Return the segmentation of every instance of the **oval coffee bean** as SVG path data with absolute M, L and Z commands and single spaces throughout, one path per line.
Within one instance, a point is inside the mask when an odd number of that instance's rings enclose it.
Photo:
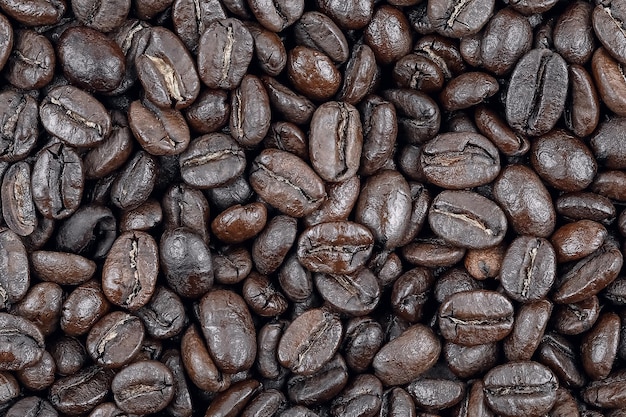
M 67 377 L 57 379 L 50 389 L 48 397 L 53 406 L 62 413 L 73 415 L 80 415 L 88 412 L 96 406 L 104 401 L 108 394 L 113 375 L 112 371 L 96 366 L 91 366 L 83 368 L 75 374 Z
M 513 362 L 493 368 L 483 379 L 485 396 L 490 407 L 499 414 L 508 417 L 526 416 L 531 417 L 539 417 L 548 412 L 556 402 L 556 392 L 559 385 L 556 376 L 546 367 L 538 363 L 530 361 L 526 362 Z
M 120 368 L 129 363 L 139 351 L 143 342 L 145 333 L 143 324 L 139 318 L 124 312 L 116 311 L 105 316 L 92 327 L 87 336 L 85 347 L 87 351 L 93 360 L 99 365 L 108 368 Z
M 439 327 L 443 337 L 451 342 L 468 346 L 494 342 L 504 339 L 513 329 L 514 315 L 513 305 L 507 298 L 496 292 L 484 290 L 474 290 L 457 293 L 451 296 L 440 306 L 438 314 Z
M 298 375 L 312 375 L 321 369 L 335 354 L 339 347 L 343 331 L 343 327 L 337 316 L 322 309 L 311 309 L 294 320 L 285 331 L 278 345 L 277 354 L 278 362 Z
M 165 408 L 174 397 L 174 378 L 169 368 L 159 362 L 153 361 L 136 362 L 121 370 L 113 379 L 111 383 L 111 390 L 115 401 L 118 407 L 129 414 L 149 414 L 158 412 Z
M 22 317 L 10 314 L 4 312 L 0 312 L 0 370 L 15 371 L 23 369 L 28 366 L 32 365 L 42 357 L 44 348 L 44 339 L 42 333 L 37 326 L 30 321 Z
M 2 213 L 5 223 L 12 231 L 21 236 L 27 236 L 34 232 L 38 222 L 35 206 L 33 200 L 31 181 L 31 168 L 27 162 L 22 161 L 11 165 L 3 177 L 0 196 L 2 209 Z
M 435 197 L 429 210 L 429 224 L 435 234 L 454 245 L 469 248 L 478 249 L 498 245 L 503 239 L 507 230 L 507 222 L 503 211 L 492 201 L 476 193 L 467 191 L 445 191 Z
M 10 305 L 20 301 L 26 294 L 30 285 L 30 271 L 28 259 L 28 255 L 24 246 L 18 235 L 9 229 L 0 229 L 0 310 L 3 310 Z
M 108 299 L 114 304 L 132 311 L 141 308 L 150 300 L 155 288 L 159 266 L 158 247 L 153 237 L 142 231 L 128 231 L 119 236 L 114 243 L 104 263 L 102 275 L 102 289 Z
M 23 159 L 30 153 L 36 144 L 39 135 L 38 106 L 37 101 L 29 95 L 11 90 L 7 90 L 0 93 L 0 119 L 2 123 L 0 127 L 0 161 L 15 161 Z

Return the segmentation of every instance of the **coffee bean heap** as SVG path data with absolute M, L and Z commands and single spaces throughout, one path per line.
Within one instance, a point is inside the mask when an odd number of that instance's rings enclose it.
M 626 0 L 0 0 L 0 417 L 113 417 L 150 415 L 176 417 L 626 417 L 626 278 L 622 274 L 626 217 Z

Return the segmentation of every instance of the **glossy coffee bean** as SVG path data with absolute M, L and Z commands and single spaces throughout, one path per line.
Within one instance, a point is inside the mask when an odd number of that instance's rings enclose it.
M 115 376 L 111 382 L 111 390 L 117 406 L 127 413 L 138 414 L 147 414 L 157 412 L 165 408 L 173 398 L 174 394 L 174 378 L 170 370 L 164 365 L 159 362 L 153 361 L 140 361 L 132 364 L 122 370 Z

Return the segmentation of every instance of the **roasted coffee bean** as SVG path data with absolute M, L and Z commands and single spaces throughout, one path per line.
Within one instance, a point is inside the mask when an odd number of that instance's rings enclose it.
M 314 278 L 317 289 L 321 296 L 332 309 L 349 315 L 360 316 L 370 313 L 377 305 L 380 299 L 380 287 L 375 275 L 368 268 L 364 268 L 359 271 L 351 275 L 314 274 Z
M 504 244 L 501 244 L 490 248 L 482 249 L 473 249 L 467 251 L 464 260 L 464 265 L 468 273 L 474 278 L 478 280 L 484 280 L 488 278 L 495 278 L 500 272 L 506 248 Z
M 345 415 L 366 416 L 372 416 L 376 414 L 380 408 L 382 403 L 383 388 L 381 382 L 375 376 L 368 374 L 363 374 L 356 377 L 341 393 L 331 404 L 331 415 L 336 417 Z
M 480 72 L 469 72 L 460 75 L 454 79 L 450 80 L 439 96 L 440 101 L 444 109 L 450 111 L 454 111 L 469 108 L 481 103 L 498 92 L 499 88 L 498 82 L 495 78 L 488 74 Z
M 57 24 L 66 11 L 66 2 L 63 0 L 39 0 L 32 3 L 26 7 L 18 1 L 10 0 L 2 0 L 0 6 L 4 12 L 21 23 L 28 26 L 50 25 Z
M 134 210 L 125 211 L 120 218 L 120 231 L 123 232 L 133 230 L 147 231 L 157 226 L 162 222 L 163 214 L 161 205 L 155 200 L 149 199 Z
M 252 271 L 243 282 L 242 291 L 242 295 L 244 299 L 253 312 L 263 317 L 274 317 L 282 314 L 288 309 L 288 302 L 284 295 L 276 289 L 272 282 L 265 276 Z
M 514 300 L 521 302 L 535 301 L 545 297 L 552 287 L 556 277 L 556 267 L 557 257 L 553 247 L 546 239 L 521 236 L 514 240 L 508 248 L 503 258 L 500 276 L 500 281 L 506 294 Z
M 225 7 L 219 1 L 215 0 L 208 1 L 197 4 L 189 0 L 179 0 L 173 2 L 172 9 L 172 22 L 176 33 L 180 39 L 185 45 L 189 51 L 195 54 L 199 45 L 199 39 L 208 25 L 214 21 L 227 18 Z
M 79 286 L 69 294 L 63 304 L 61 312 L 60 325 L 61 329 L 68 335 L 75 336 L 87 333 L 94 324 L 109 311 L 110 304 L 101 290 L 100 284 L 96 280 L 91 280 Z
M 284 215 L 280 215 L 274 217 L 267 225 L 265 229 L 261 232 L 255 240 L 252 247 L 252 256 L 256 269 L 262 274 L 269 274 L 277 270 L 283 263 L 296 238 L 297 232 L 297 222 L 294 218 Z
M 190 134 L 189 129 L 182 114 L 178 110 L 158 108 L 150 102 L 133 101 L 130 106 L 128 113 L 128 124 L 131 129 L 134 136 L 142 147 L 145 150 L 152 155 L 159 156 L 168 156 L 180 154 L 186 150 L 189 145 L 190 139 Z
M 452 380 L 426 377 L 417 379 L 408 385 L 407 389 L 415 401 L 416 404 L 419 408 L 434 412 L 443 409 L 451 407 L 461 401 L 465 394 L 465 386 L 462 382 Z
M 23 159 L 30 153 L 36 144 L 39 135 L 38 122 L 38 108 L 37 101 L 29 95 L 11 90 L 7 90 L 0 93 L 0 101 L 1 105 L 0 116 L 1 125 L 0 128 L 0 161 L 15 161 Z
M 297 302 L 301 302 L 309 298 L 313 291 L 313 283 L 311 273 L 299 263 L 296 255 L 290 255 L 284 262 L 278 273 L 278 281 L 283 292 L 290 300 Z
M 10 309 L 12 313 L 29 320 L 39 328 L 45 337 L 55 331 L 58 325 L 63 299 L 63 290 L 59 285 L 51 282 L 43 282 L 32 286 L 23 298 Z
M 41 331 L 34 323 L 27 319 L 22 317 L 2 312 L 0 315 L 0 322 L 2 330 L 0 332 L 0 370 L 16 371 L 32 365 L 38 361 L 43 355 L 44 343 L 44 339 Z
M 478 106 L 474 112 L 475 122 L 478 130 L 496 146 L 500 152 L 507 156 L 520 156 L 526 154 L 530 148 L 530 143 L 526 137 L 512 130 L 508 125 L 504 119 L 491 109 L 485 106 Z
M 280 32 L 294 23 L 302 17 L 304 6 L 304 0 L 285 1 L 281 0 L 275 3 L 269 4 L 261 0 L 247 0 L 251 11 L 259 22 L 262 25 L 269 30 L 276 32 Z
M 380 349 L 374 358 L 372 366 L 376 375 L 384 385 L 403 385 L 413 380 L 433 366 L 439 357 L 441 350 L 441 343 L 431 329 L 421 324 L 414 324 L 396 338 L 385 345 Z M 415 360 L 408 360 L 409 356 Z
M 92 254 L 94 258 L 100 259 L 105 257 L 116 238 L 117 234 L 116 230 L 117 226 L 117 222 L 110 209 L 101 206 L 93 205 L 87 205 L 80 208 L 69 218 L 62 223 L 56 235 L 56 244 L 60 250 L 80 254 Z
M 322 223 L 307 229 L 299 236 L 297 252 L 299 261 L 308 269 L 314 272 L 337 274 L 349 274 L 355 272 L 365 264 L 371 253 L 373 245 L 373 237 L 369 230 L 357 223 L 345 221 Z
M 513 330 L 505 340 L 503 345 L 505 355 L 509 361 L 530 360 L 538 346 L 541 342 L 553 309 L 552 303 L 546 300 L 541 300 L 526 304 L 519 308 L 516 314 Z
M 104 93 L 114 91 L 120 84 L 126 71 L 124 54 L 119 46 L 112 40 L 97 30 L 86 27 L 73 27 L 64 31 L 58 42 L 59 61 L 66 77 L 74 84 L 88 91 Z M 82 60 L 75 60 L 77 54 L 81 56 Z
M 525 362 L 510 363 L 496 367 L 487 374 L 483 381 L 486 400 L 491 408 L 500 415 L 509 416 L 538 416 L 543 415 L 549 411 L 556 401 L 556 393 L 558 386 L 558 381 L 555 375 L 546 367 L 538 363 L 529 361 Z
M 565 386 L 578 387 L 585 385 L 586 379 L 580 366 L 580 360 L 577 352 L 571 342 L 559 335 L 552 333 L 547 333 L 544 337 L 538 349 L 536 356 L 539 361 L 552 369 L 552 370 L 559 378 Z
M 322 181 L 316 173 L 301 159 L 287 152 L 273 149 L 266 149 L 254 160 L 250 174 L 250 183 L 253 189 L 268 203 L 282 212 L 293 217 L 301 217 L 310 213 L 320 206 L 326 194 Z
M 36 396 L 29 396 L 18 401 L 7 410 L 6 417 L 18 417 L 26 415 L 37 417 L 57 417 L 59 412 L 46 400 Z
M 48 351 L 44 351 L 42 357 L 32 365 L 15 372 L 15 376 L 20 383 L 29 390 L 38 391 L 45 390 L 51 386 L 55 380 L 56 366 L 55 362 L 52 356 Z
M 553 128 L 563 111 L 568 88 L 568 78 L 567 65 L 561 56 L 547 49 L 533 49 L 519 60 L 511 76 L 506 98 L 506 117 L 509 124 L 517 131 L 532 136 L 538 136 L 546 133 Z
M 262 80 L 266 87 L 271 104 L 277 112 L 283 116 L 285 120 L 297 124 L 303 124 L 308 123 L 311 118 L 316 106 L 306 97 L 296 93 L 277 81 L 273 78 L 263 75 Z
M 397 9 L 391 6 L 383 5 L 375 11 L 369 23 L 365 29 L 365 41 L 372 49 L 378 62 L 382 64 L 388 64 L 395 61 L 408 53 L 411 47 L 411 38 L 409 30 L 409 23 L 406 17 Z
M 403 389 L 398 387 L 395 387 L 384 392 L 381 405 L 381 413 L 387 413 L 387 416 L 392 417 L 398 417 L 402 416 L 409 417 L 417 417 L 416 410 L 412 397 Z
M 93 147 L 99 144 L 109 135 L 111 128 L 111 118 L 102 104 L 89 94 L 73 86 L 61 86 L 50 91 L 41 104 L 39 110 L 41 121 L 46 131 L 73 146 L 80 147 Z
M 73 0 L 71 3 L 73 12 L 78 20 L 86 26 L 93 28 L 104 33 L 112 31 L 123 24 L 131 8 L 131 1 L 127 0 L 117 0 L 110 2 L 102 3 L 92 0 Z
M 30 271 L 27 252 L 22 242 L 17 234 L 9 229 L 0 229 L 0 309 L 4 310 L 10 305 L 20 301 L 26 294 L 30 285 Z
M 339 100 L 355 105 L 369 93 L 380 76 L 379 70 L 374 53 L 370 47 L 365 44 L 356 44 L 352 49 L 349 60 L 346 65 L 343 77 L 343 83 L 338 95 Z
M 567 224 L 556 230 L 551 239 L 555 249 L 558 262 L 564 262 L 578 260 L 583 258 L 598 249 L 604 242 L 607 236 L 607 231 L 605 227 L 599 223 L 589 220 L 583 220 Z
M 214 277 L 216 282 L 223 284 L 234 284 L 243 280 L 250 272 L 253 266 L 253 262 L 249 251 L 243 247 L 231 246 L 217 253 L 212 253 L 212 260 L 214 267 Z
M 368 317 L 351 318 L 346 324 L 342 350 L 347 364 L 349 368 L 357 372 L 362 372 L 369 368 L 376 354 L 384 342 L 384 336 L 382 327 L 379 323 Z
M 133 148 L 132 135 L 131 131 L 128 126 L 128 122 L 125 115 L 117 111 L 112 113 L 112 120 L 113 126 L 110 135 L 99 145 L 89 151 L 83 158 L 83 168 L 86 178 L 91 179 L 105 177 L 121 167 L 125 163 L 132 153 Z
M 204 336 L 206 340 L 209 352 L 214 359 L 217 367 L 224 372 L 234 373 L 249 369 L 252 365 L 256 356 L 256 337 L 251 315 L 243 299 L 233 291 L 225 290 L 216 290 L 207 293 L 200 301 L 199 316 Z
M 228 18 L 210 23 L 200 38 L 199 43 L 197 62 L 199 77 L 209 88 L 233 89 L 238 86 L 246 72 L 252 58 L 254 41 L 249 31 L 238 19 Z
M 450 37 L 459 38 L 476 33 L 485 25 L 492 14 L 495 2 L 492 0 L 486 0 L 463 2 L 453 1 L 436 1 L 428 4 L 428 18 L 436 31 L 442 35 Z
M 4 69 L 5 76 L 10 83 L 19 89 L 23 89 L 28 90 L 41 88 L 49 84 L 53 79 L 56 60 L 56 56 L 52 45 L 46 37 L 28 29 L 23 29 L 15 32 L 15 36 L 13 44 L 13 49 Z
M 270 127 L 271 111 L 269 102 L 269 98 L 261 80 L 257 77 L 252 75 L 247 75 L 242 78 L 240 86 L 231 94 L 231 109 L 229 126 L 231 135 L 241 145 L 246 148 L 252 148 L 261 142 L 266 135 Z
M 449 297 L 441 306 L 438 313 L 439 328 L 444 338 L 452 342 L 469 346 L 494 342 L 504 339 L 512 330 L 514 319 L 514 311 L 511 302 L 505 297 L 498 293 L 485 290 L 472 290 L 474 291 L 459 292 Z
M 97 366 L 91 366 L 84 368 L 77 373 L 73 375 L 58 379 L 55 382 L 50 388 L 48 397 L 53 406 L 60 412 L 71 415 L 77 415 L 89 412 L 93 408 L 100 403 L 104 401 L 108 393 L 113 375 L 111 371 Z
M 553 324 L 556 331 L 564 335 L 574 335 L 583 333 L 590 329 L 599 317 L 600 311 L 600 304 L 597 296 L 593 296 L 576 303 L 561 305 L 556 307 L 553 318 Z
M 187 323 L 187 319 L 183 303 L 177 295 L 165 287 L 158 286 L 149 303 L 140 309 L 136 311 L 136 315 L 142 319 L 147 333 L 150 336 L 157 339 L 164 339 L 178 335 L 183 329 Z
M 337 316 L 322 309 L 313 309 L 300 316 L 287 327 L 278 345 L 277 354 L 278 362 L 298 375 L 310 375 L 320 370 L 334 355 L 338 350 L 343 330 L 342 325 Z
M 576 65 L 569 66 L 569 77 L 570 89 L 563 114 L 566 126 L 578 137 L 582 137 L 590 135 L 598 125 L 600 117 L 600 102 L 594 81 L 589 73 L 583 67 Z
M 569 5 L 565 11 L 559 17 L 555 25 L 553 34 L 555 50 L 559 53 L 569 62 L 575 64 L 583 65 L 589 60 L 596 45 L 592 24 L 592 15 L 593 7 L 588 3 L 577 1 Z
M 230 103 L 228 99 L 228 92 L 221 90 L 206 89 L 201 91 L 196 101 L 184 110 L 184 114 L 187 122 L 190 128 L 202 134 L 209 133 L 219 130 L 228 123 L 230 111 Z
M 40 213 L 46 217 L 54 219 L 63 219 L 68 217 L 80 206 L 84 187 L 84 172 L 80 157 L 72 148 L 62 143 L 55 143 L 43 149 L 39 154 L 33 166 L 31 177 L 31 184 L 34 203 Z
M 34 232 L 38 222 L 35 205 L 34 206 L 31 182 L 31 166 L 26 162 L 22 161 L 12 165 L 3 176 L 1 188 L 2 192 L 0 197 L 4 221 L 11 230 L 20 236 L 27 236 Z
M 74 338 L 68 337 L 60 337 L 51 346 L 47 347 L 51 354 L 52 359 L 56 366 L 56 372 L 61 375 L 65 376 L 72 375 L 81 370 L 88 360 L 88 356 L 83 343 Z
M 288 53 L 287 72 L 290 81 L 296 90 L 313 100 L 324 101 L 332 97 L 338 90 L 341 84 L 342 78 L 341 74 L 336 68 L 330 58 L 322 52 L 305 46 L 297 46 Z
M 582 220 L 586 219 L 604 223 L 610 222 L 615 216 L 615 207 L 609 199 L 601 195 L 587 192 L 580 192 L 578 193 L 570 193 L 561 195 L 555 202 L 555 208 L 557 213 L 569 219 L 576 220 Z
M 318 208 L 304 218 L 305 224 L 309 226 L 332 221 L 338 221 L 347 220 L 357 202 L 360 190 L 360 183 L 359 176 L 356 175 L 343 182 L 337 183 L 331 183 L 326 185 L 326 190 L 327 196 Z
M 286 66 L 287 62 L 287 53 L 284 45 L 280 37 L 274 32 L 267 30 L 260 25 L 250 22 L 244 22 L 254 39 L 254 48 L 256 60 L 261 69 L 269 76 L 278 76 Z
M 185 184 L 174 184 L 166 192 L 162 202 L 166 226 L 172 229 L 179 227 L 186 227 L 194 231 L 200 235 L 204 242 L 208 244 L 209 240 L 208 228 L 209 224 L 209 205 L 205 197 L 200 191 Z
M 507 223 L 505 215 L 499 207 L 492 201 L 475 193 L 467 191 L 445 191 L 435 197 L 429 210 L 429 223 L 432 230 L 443 239 L 457 246 L 476 249 L 494 246 L 501 242 L 507 230 Z
M 457 293 L 482 289 L 483 285 L 479 282 L 475 280 L 465 271 L 459 268 L 452 268 L 436 280 L 433 293 L 435 298 L 439 303 L 443 303 L 451 296 Z
M 446 342 L 443 347 L 443 354 L 447 364 L 451 371 L 457 376 L 461 378 L 469 378 L 492 368 L 497 364 L 500 349 L 497 343 L 491 343 L 472 346 L 465 346 L 449 342 Z
M 421 169 L 428 181 L 438 186 L 450 189 L 464 189 L 486 184 L 494 180 L 500 172 L 500 161 L 497 149 L 491 142 L 481 135 L 473 133 L 445 133 L 439 135 L 425 144 L 421 149 L 420 160 Z
M 121 170 L 111 185 L 111 200 L 117 207 L 126 210 L 137 208 L 147 200 L 154 187 L 156 180 L 158 167 L 157 162 L 153 156 L 144 151 L 138 151 L 126 164 Z
M 417 267 L 408 271 L 402 275 L 394 282 L 391 295 L 391 302 L 394 312 L 399 316 L 411 322 L 418 322 L 422 317 L 424 306 L 428 300 L 430 290 L 434 283 L 434 278 L 430 270 L 421 267 Z
M 581 359 L 583 367 L 586 373 L 591 379 L 596 380 L 606 378 L 611 371 L 615 360 L 619 342 L 621 321 L 619 316 L 614 313 L 605 313 L 599 319 L 594 326 L 585 336 L 582 341 L 581 350 Z
M 231 383 L 231 377 L 227 374 L 222 374 L 209 354 L 207 347 L 202 337 L 201 333 L 195 325 L 191 325 L 184 334 L 181 340 L 181 358 L 187 374 L 194 385 L 202 389 L 212 392 L 222 391 L 228 388 Z
M 129 363 L 138 352 L 144 339 L 144 327 L 141 321 L 138 317 L 119 311 L 115 311 L 105 316 L 92 327 L 87 336 L 86 343 L 86 348 L 89 354 L 94 361 L 101 366 L 109 368 L 120 368 Z
M 622 371 L 616 371 L 604 379 L 591 382 L 582 392 L 582 398 L 589 404 L 596 407 L 611 408 L 622 408 L 626 407 L 626 398 L 623 390 L 625 382 L 626 372 Z
M 111 382 L 111 390 L 117 406 L 127 413 L 138 414 L 146 414 L 155 413 L 165 408 L 174 397 L 174 378 L 170 370 L 164 365 L 159 362 L 153 361 L 141 361 L 134 363 L 123 369 L 115 376 Z
M 621 62 L 626 63 L 626 37 L 621 30 L 624 26 L 624 22 L 626 18 L 623 7 L 617 3 L 608 2 L 599 4 L 593 9 L 592 22 L 594 31 L 598 39 L 607 50 L 613 56 Z M 618 27 L 618 32 L 611 30 L 614 27 Z
M 302 404 L 309 406 L 320 405 L 327 403 L 338 395 L 348 383 L 348 372 L 344 359 L 338 354 L 332 359 L 315 374 L 306 376 L 302 375 L 292 375 L 287 381 L 287 391 L 289 400 L 293 403 Z M 299 416 L 302 414 L 295 414 Z
M 14 32 L 10 22 L 4 15 L 0 15 L 0 70 L 2 70 L 9 58 L 12 48 L 14 41 Z
M 562 275 L 557 283 L 553 299 L 557 303 L 575 303 L 597 294 L 614 280 L 621 269 L 623 262 L 623 257 L 620 251 L 610 243 L 605 243 L 597 250 L 574 264 Z
M 227 390 L 218 394 L 208 407 L 205 416 L 222 416 L 239 415 L 250 401 L 253 398 L 261 391 L 262 386 L 260 382 L 252 379 L 238 382 L 234 384 Z
M 463 259 L 467 249 L 451 245 L 442 239 L 432 237 L 418 240 L 405 246 L 402 251 L 403 256 L 409 263 L 428 267 L 451 266 Z
M 211 225 L 211 229 L 217 238 L 228 244 L 241 243 L 256 236 L 265 227 L 267 220 L 267 209 L 264 203 L 252 203 L 245 206 L 235 205 L 216 216 Z
M 348 42 L 338 26 L 325 14 L 318 12 L 305 12 L 294 26 L 294 34 L 297 43 L 309 47 L 317 49 L 329 56 L 336 63 L 341 64 L 348 60 L 349 53 Z
M 554 231 L 556 217 L 551 198 L 547 190 L 536 173 L 527 167 L 520 165 L 510 165 L 503 169 L 500 175 L 494 182 L 493 193 L 495 199 L 507 215 L 512 227 L 517 233 L 540 237 L 547 237 Z
M 408 89 L 400 89 L 396 90 L 387 90 L 383 92 L 383 97 L 392 103 L 396 108 L 398 115 L 398 131 L 405 139 L 409 144 L 422 144 L 436 136 L 439 130 L 441 122 L 441 113 L 436 103 L 426 94 Z
M 136 310 L 146 305 L 152 296 L 155 288 L 159 264 L 158 247 L 152 236 L 140 231 L 130 231 L 124 233 L 117 238 L 108 254 L 103 267 L 102 278 L 102 289 L 109 300 L 114 304 L 130 310 Z
M 241 174 L 245 167 L 246 158 L 243 149 L 230 137 L 221 133 L 210 133 L 194 140 L 185 152 L 180 155 L 179 159 L 181 174 L 184 181 L 193 187 L 210 188 L 226 184 Z

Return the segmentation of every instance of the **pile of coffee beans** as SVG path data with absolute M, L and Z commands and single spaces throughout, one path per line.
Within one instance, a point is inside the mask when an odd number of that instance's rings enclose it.
M 626 0 L 0 0 L 0 417 L 121 416 L 232 417 L 626 417 L 626 275 L 622 275 L 626 225 Z

